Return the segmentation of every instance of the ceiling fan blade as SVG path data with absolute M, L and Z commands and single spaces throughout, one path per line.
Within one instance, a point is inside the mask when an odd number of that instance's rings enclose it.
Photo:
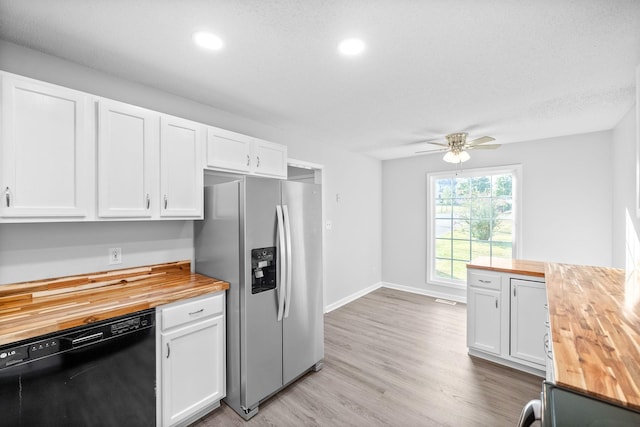
M 495 138 L 487 136 L 485 136 L 469 141 L 466 144 L 466 146 L 473 146 L 486 143 L 486 142 L 490 142 L 495 140 Z
M 448 149 L 448 144 L 439 142 L 428 141 L 424 141 L 427 143 L 444 147 L 447 147 Z
M 500 144 L 490 144 L 488 145 L 479 145 L 469 146 L 465 148 L 469 150 L 474 149 L 496 149 L 500 147 L 502 145 Z
M 426 150 L 416 151 L 415 154 L 433 153 L 444 152 L 449 150 L 448 148 L 444 148 L 442 149 Z

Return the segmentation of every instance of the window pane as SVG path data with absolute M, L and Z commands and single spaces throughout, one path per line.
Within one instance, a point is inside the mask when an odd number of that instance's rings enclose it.
M 513 254 L 512 243 L 510 242 L 494 242 L 492 245 L 492 256 L 496 257 L 505 258 L 512 258 Z
M 449 239 L 436 239 L 435 250 L 436 254 L 435 256 L 439 258 L 445 258 L 452 259 L 451 240 Z
M 455 178 L 453 181 L 454 188 L 454 192 L 453 192 L 455 197 L 469 197 L 470 193 L 469 182 L 467 178 Z
M 453 259 L 468 261 L 470 260 L 470 240 L 453 240 Z
M 507 196 L 512 197 L 512 174 L 506 174 L 504 175 L 494 175 L 492 178 L 493 186 L 493 196 L 498 197 Z
M 493 242 L 512 242 L 512 227 L 513 225 L 511 220 L 500 218 L 499 223 L 494 230 L 492 237 Z
M 453 219 L 453 238 L 460 239 L 469 239 L 470 237 L 469 221 L 462 219 Z
M 491 240 L 492 232 L 492 220 L 488 219 L 482 219 L 480 220 L 472 220 L 470 225 L 471 229 L 471 235 L 472 239 L 476 240 L 480 240 L 487 241 Z
M 437 277 L 444 278 L 452 278 L 451 271 L 451 260 L 445 259 L 435 259 L 435 273 Z
M 465 261 L 453 261 L 453 278 L 458 280 L 465 281 L 466 281 L 466 266 L 467 262 Z
M 473 197 L 480 197 L 491 196 L 491 177 L 487 176 L 479 176 L 477 177 L 473 177 L 469 179 L 470 190 Z
M 454 187 L 451 178 L 446 178 L 440 179 L 435 180 L 435 191 L 436 199 L 450 199 L 453 195 L 453 191 Z
M 435 226 L 435 237 L 440 238 L 445 237 L 450 238 L 452 233 L 452 227 L 453 223 L 451 219 L 436 219 Z
M 470 215 L 471 219 L 490 219 L 493 215 L 492 204 L 490 198 L 479 198 L 473 199 L 470 203 Z
M 452 200 L 453 206 L 453 218 L 469 218 L 469 203 L 468 199 L 464 198 L 456 198 Z
M 490 242 L 486 241 L 477 241 L 473 240 L 475 241 L 471 241 L 471 257 L 472 259 L 483 256 L 491 256 L 491 246 Z

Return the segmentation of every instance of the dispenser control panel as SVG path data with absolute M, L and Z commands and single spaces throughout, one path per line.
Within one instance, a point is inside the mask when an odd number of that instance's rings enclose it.
M 252 286 L 252 294 L 254 294 L 277 288 L 277 280 L 276 247 L 267 247 L 265 248 L 259 248 L 251 250 Z

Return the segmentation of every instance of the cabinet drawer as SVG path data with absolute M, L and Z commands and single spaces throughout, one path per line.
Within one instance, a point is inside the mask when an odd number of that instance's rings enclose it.
M 203 318 L 220 315 L 224 314 L 224 293 L 217 294 L 176 303 L 161 309 L 162 329 L 164 331 L 170 328 L 191 322 Z
M 501 290 L 501 276 L 497 274 L 493 274 L 475 271 L 469 270 L 468 273 L 468 286 L 471 286 L 489 289 L 497 290 Z

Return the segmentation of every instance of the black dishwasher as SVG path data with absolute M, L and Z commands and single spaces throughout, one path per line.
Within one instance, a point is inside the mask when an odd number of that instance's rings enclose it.
M 151 309 L 6 345 L 0 347 L 0 426 L 156 426 L 155 370 L 155 311 Z

